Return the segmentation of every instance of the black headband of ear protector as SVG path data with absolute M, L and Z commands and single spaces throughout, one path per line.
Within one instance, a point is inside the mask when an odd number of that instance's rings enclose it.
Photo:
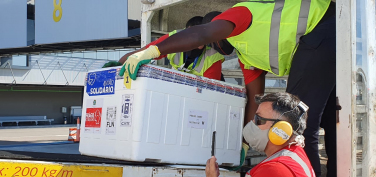
M 306 104 L 301 101 L 300 101 L 298 105 L 297 106 L 299 109 L 303 111 L 303 112 L 299 118 L 299 121 L 301 119 L 304 114 L 306 114 L 306 112 L 307 112 L 309 108 Z
M 304 114 L 306 114 L 309 108 L 304 102 L 300 101 L 298 105 L 297 106 L 299 109 L 303 111 L 303 112 L 298 119 L 298 121 L 302 118 Z M 293 130 L 293 133 L 296 135 L 300 135 L 296 132 L 300 127 L 300 123 L 299 126 L 296 130 Z
M 284 114 L 292 111 L 296 108 L 299 108 L 302 112 L 303 110 L 303 112 L 298 119 L 299 120 L 304 116 L 302 115 L 306 114 L 306 112 L 307 112 L 309 108 L 306 104 L 301 101 L 300 101 L 297 106 L 295 106 L 292 110 L 288 111 L 285 112 L 281 114 L 279 118 L 278 118 L 279 120 L 281 116 L 282 117 Z M 278 122 L 276 121 L 273 125 Z

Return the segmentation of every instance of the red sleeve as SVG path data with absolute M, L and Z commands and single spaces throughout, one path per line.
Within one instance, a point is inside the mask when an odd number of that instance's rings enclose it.
M 234 30 L 232 32 L 227 38 L 238 35 L 245 31 L 250 25 L 252 21 L 252 14 L 249 10 L 249 9 L 245 7 L 240 6 L 238 7 L 234 7 L 227 10 L 214 18 L 212 21 L 219 20 L 224 20 L 232 22 L 235 26 Z
M 153 41 L 145 46 L 145 48 L 147 48 L 151 45 L 155 45 L 158 44 L 163 41 L 169 37 L 169 34 L 165 34 L 167 35 L 164 35 L 156 40 L 154 41 Z M 157 58 L 154 58 L 158 60 L 159 59 L 167 57 L 167 55 L 162 55 Z
M 252 175 L 252 177 L 290 177 L 294 177 L 294 174 L 290 171 L 291 170 L 284 165 L 284 164 L 277 162 L 268 162 L 270 163 L 261 164 L 257 169 Z
M 208 78 L 211 79 L 215 79 L 220 81 L 221 79 L 222 62 L 222 60 L 215 62 L 214 64 L 203 73 L 203 76 Z
M 266 72 L 260 69 L 255 68 L 253 69 L 248 69 L 250 68 L 246 69 L 244 68 L 244 64 L 242 64 L 240 60 L 238 60 L 240 67 L 243 73 L 245 85 L 247 85 L 253 81 L 257 78 L 263 73 Z

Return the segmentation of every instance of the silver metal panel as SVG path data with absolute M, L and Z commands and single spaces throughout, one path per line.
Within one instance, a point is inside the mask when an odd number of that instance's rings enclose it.
M 356 54 L 356 58 L 353 58 L 353 62 L 356 66 L 355 71 L 356 77 L 352 78 L 352 82 L 356 84 L 355 90 L 356 102 L 352 102 L 357 108 L 355 123 L 353 127 L 352 135 L 354 143 L 353 148 L 353 176 L 365 177 L 372 176 L 376 176 L 376 160 L 375 156 L 376 152 L 375 142 L 376 130 L 375 113 L 376 103 L 376 76 L 375 71 L 376 67 L 375 60 L 376 39 L 375 32 L 375 1 L 371 0 L 356 0 L 356 45 L 356 49 L 352 51 Z
M 366 168 L 364 176 L 376 176 L 376 140 L 375 142 L 376 136 L 376 71 L 376 59 L 375 55 L 376 47 L 376 41 L 375 31 L 376 21 L 375 17 L 376 11 L 376 5 L 374 0 L 366 0 L 366 17 L 369 18 L 367 28 L 367 33 L 368 35 L 367 40 L 368 44 L 367 51 L 368 56 L 367 63 L 368 67 L 366 80 L 368 83 L 366 88 L 368 89 L 368 111 L 369 109 L 368 116 L 368 131 L 367 148 L 366 146 L 367 151 L 367 155 L 364 159 L 364 167 L 369 167 Z
M 154 3 L 150 4 L 143 4 L 143 8 L 142 11 L 144 12 L 148 11 L 152 11 L 159 10 L 165 8 L 169 6 L 175 5 L 182 2 L 187 1 L 189 0 L 156 0 Z
M 124 166 L 123 169 L 123 176 L 125 177 L 132 176 L 153 177 L 201 177 L 205 176 L 205 167 L 203 166 L 185 166 L 181 165 L 179 166 L 174 166 L 152 167 L 130 166 Z M 229 171 L 224 169 L 220 169 L 220 176 L 218 177 L 240 177 L 240 173 L 232 172 L 234 171 Z
M 133 20 L 137 20 L 141 21 L 141 1 L 139 0 L 128 0 L 128 19 Z
M 141 24 L 141 47 L 143 47 L 147 45 L 147 44 L 151 42 L 151 21 L 153 16 L 155 12 L 153 11 L 146 11 L 144 10 L 145 6 L 144 4 L 142 7 L 143 8 Z
M 27 45 L 27 0 L 0 0 L 0 25 L 1 23 L 0 32 L 0 48 L 12 48 L 23 47 Z
M 342 109 L 339 113 L 339 121 L 337 125 L 337 176 L 344 177 L 348 177 L 352 175 L 352 160 L 351 156 L 352 152 L 352 144 L 351 133 L 352 121 L 355 115 L 353 110 L 352 103 L 356 98 L 353 98 L 352 89 L 356 86 L 352 82 L 352 70 L 354 67 L 352 60 L 355 57 L 353 52 L 355 36 L 355 31 L 354 27 L 355 19 L 354 11 L 353 7 L 355 7 L 354 0 L 338 0 L 336 4 L 336 17 L 337 21 L 336 24 L 337 36 L 341 36 L 336 38 L 337 48 L 337 64 L 336 68 L 337 80 L 337 95 L 339 99 L 339 103 L 342 107 Z
M 61 1 L 53 0 L 39 0 L 35 2 L 35 44 L 44 44 L 68 42 L 83 41 L 98 40 L 122 38 L 128 37 L 128 4 L 127 0 L 111 0 L 111 4 L 109 1 L 95 0 L 67 1 L 59 0 Z
M 153 171 L 153 167 L 149 167 L 135 166 L 124 166 L 123 169 L 123 175 L 121 176 L 126 177 L 138 176 L 147 177 L 152 177 Z

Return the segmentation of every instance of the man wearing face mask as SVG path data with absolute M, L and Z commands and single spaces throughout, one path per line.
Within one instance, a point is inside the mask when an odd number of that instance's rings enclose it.
M 214 49 L 206 45 L 202 45 L 195 49 L 185 52 L 174 53 L 163 55 L 153 59 L 160 59 L 166 57 L 168 58 L 172 67 L 177 70 L 184 72 L 190 73 L 198 76 L 202 76 L 206 77 L 210 79 L 222 80 L 221 76 L 222 62 L 224 61 L 224 57 Z M 126 61 L 128 57 L 135 53 L 142 51 L 163 41 L 169 37 L 181 31 L 182 30 L 174 30 L 168 34 L 163 36 L 157 40 L 150 43 L 144 47 L 139 50 L 129 53 L 123 56 L 118 62 L 122 64 Z M 189 28 L 193 26 L 200 25 L 205 18 L 209 22 L 216 16 L 207 15 L 204 17 L 196 16 L 190 19 L 186 24 L 186 28 Z M 131 79 L 136 79 L 137 72 L 134 72 L 134 74 L 130 74 Z M 120 72 L 121 76 L 124 72 L 124 65 Z M 217 15 L 221 13 L 219 11 Z
M 265 152 L 267 158 L 249 171 L 247 172 L 246 177 L 263 177 L 267 176 L 280 177 L 315 177 L 315 174 L 308 158 L 303 149 L 304 145 L 304 138 L 302 134 L 306 127 L 306 123 L 308 106 L 303 103 L 295 96 L 288 93 L 273 93 L 263 96 L 255 96 L 255 102 L 260 105 L 257 110 L 253 121 L 249 122 L 243 129 L 243 134 L 244 138 L 255 151 Z M 208 159 L 206 174 L 210 177 L 215 176 L 219 173 L 216 167 L 215 158 Z

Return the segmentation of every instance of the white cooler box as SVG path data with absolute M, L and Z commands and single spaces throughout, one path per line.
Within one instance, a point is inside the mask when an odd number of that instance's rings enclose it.
M 245 91 L 243 87 L 192 75 L 152 65 L 144 65 L 139 70 L 137 79 L 134 81 L 127 77 L 123 78 L 117 75 L 121 67 L 107 68 L 88 72 L 85 88 L 82 113 L 81 136 L 79 150 L 82 154 L 92 156 L 131 161 L 168 163 L 177 164 L 204 165 L 211 154 L 212 131 L 216 131 L 216 147 L 215 154 L 220 165 L 231 166 L 239 165 L 242 137 L 242 129 L 245 103 Z

